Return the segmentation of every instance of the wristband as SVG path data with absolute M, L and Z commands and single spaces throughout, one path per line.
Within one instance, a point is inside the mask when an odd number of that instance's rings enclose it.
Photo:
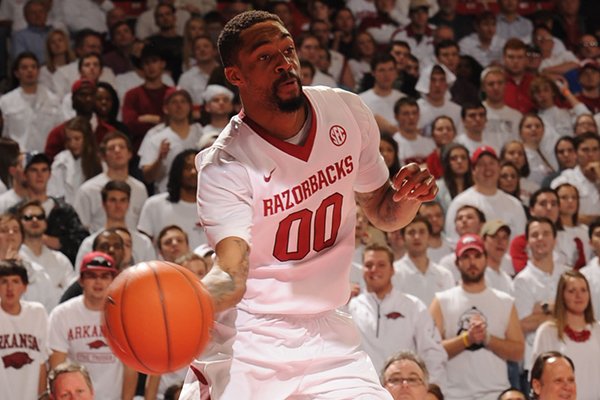
M 468 332 L 464 332 L 462 335 L 462 340 L 465 347 L 466 348 L 468 348 L 470 345 L 468 334 Z

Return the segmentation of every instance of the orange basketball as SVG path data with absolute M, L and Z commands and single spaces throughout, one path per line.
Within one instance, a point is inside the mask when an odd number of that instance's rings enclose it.
M 102 324 L 102 331 L 115 355 L 125 364 L 140 372 L 157 375 L 178 370 L 188 365 L 202 352 L 210 338 L 210 331 L 213 325 L 213 311 L 212 300 L 196 275 L 179 265 L 162 261 L 149 261 L 140 263 L 121 272 L 110 285 L 107 299 L 105 303 Z

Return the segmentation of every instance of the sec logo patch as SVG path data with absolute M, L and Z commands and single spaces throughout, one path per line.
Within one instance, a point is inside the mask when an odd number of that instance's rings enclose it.
M 339 146 L 343 145 L 345 143 L 347 136 L 347 134 L 344 128 L 338 125 L 335 125 L 330 128 L 329 135 L 331 141 L 334 145 Z

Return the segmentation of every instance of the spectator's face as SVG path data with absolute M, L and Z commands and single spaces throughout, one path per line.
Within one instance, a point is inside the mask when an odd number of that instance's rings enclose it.
M 334 23 L 336 29 L 345 33 L 351 33 L 355 26 L 355 22 L 354 17 L 349 10 L 342 10 L 337 13 Z
M 305 59 L 317 66 L 319 61 L 319 54 L 318 50 L 320 49 L 320 45 L 316 37 L 307 37 L 302 43 L 298 51 L 298 55 L 300 58 Z
M 600 72 L 596 69 L 591 67 L 587 67 L 582 70 L 579 74 L 579 81 L 583 88 L 587 90 L 594 90 L 600 87 Z
M 487 267 L 487 258 L 485 254 L 475 249 L 468 249 L 461 256 L 456 259 L 457 266 L 460 272 L 461 278 L 464 283 L 480 283 L 484 276 L 486 265 Z
M 519 170 L 525 165 L 526 157 L 523 147 L 517 143 L 511 143 L 506 146 L 506 149 L 504 155 L 504 160 L 512 162 Z
M 45 232 L 47 227 L 47 223 L 44 209 L 34 205 L 32 205 L 24 209 L 21 217 L 21 221 L 26 237 L 36 238 L 40 238 Z
M 123 221 L 125 218 L 129 205 L 129 198 L 127 194 L 121 191 L 113 190 L 107 193 L 107 197 L 103 204 L 107 218 L 112 220 Z
M 456 12 L 457 0 L 438 0 L 438 5 L 441 11 L 446 14 L 453 14 Z
M 469 169 L 468 152 L 461 148 L 457 148 L 452 150 L 449 156 L 450 160 L 450 166 L 455 175 L 461 176 L 467 173 Z
M 107 89 L 102 87 L 98 87 L 96 93 L 95 109 L 98 115 L 102 117 L 108 117 L 112 109 L 113 105 L 113 101 L 112 97 L 110 93 Z
M 389 61 L 390 62 L 379 63 L 375 68 L 373 74 L 375 81 L 375 85 L 382 88 L 388 89 L 392 88 L 393 84 L 397 77 L 397 72 L 395 62 Z
M 583 315 L 590 301 L 590 295 L 585 279 L 570 277 L 572 278 L 567 278 L 565 287 L 563 293 L 563 298 L 566 310 L 571 313 L 577 315 Z
M 82 273 L 79 282 L 83 290 L 84 298 L 96 301 L 102 301 L 107 297 L 108 289 L 114 278 L 113 273 L 106 271 L 96 271 L 87 271 Z
M 484 155 L 479 157 L 479 159 L 475 165 L 473 165 L 473 179 L 475 183 L 482 184 L 487 184 L 491 185 L 496 186 L 499 178 L 499 173 L 500 169 L 499 165 L 499 161 L 495 158 L 489 155 Z
M 434 235 L 439 235 L 443 231 L 444 225 L 444 215 L 443 210 L 440 205 L 437 204 L 433 205 L 421 205 L 419 210 L 419 214 L 423 216 L 428 220 L 430 224 Z
M 406 61 L 406 65 L 404 71 L 409 75 L 415 78 L 418 78 L 419 74 L 419 64 L 417 60 L 414 60 L 410 58 Z
M 391 287 L 391 280 L 394 273 L 394 269 L 389 259 L 388 255 L 385 251 L 377 250 L 370 250 L 365 252 L 363 259 L 363 276 L 368 292 L 379 292 Z
M 458 49 L 453 46 L 440 49 L 438 57 L 439 61 L 447 67 L 452 72 L 456 73 L 460 60 Z
M 116 265 L 120 267 L 122 265 L 124 257 L 124 244 L 122 239 L 117 233 L 113 232 L 102 232 L 97 240 L 97 244 L 94 250 L 104 252 L 112 257 Z
M 23 58 L 19 63 L 18 67 L 15 71 L 15 77 L 18 79 L 21 86 L 30 86 L 38 83 L 39 69 L 37 62 L 30 58 Z
M 180 94 L 177 94 L 172 96 L 164 105 L 164 113 L 168 116 L 170 120 L 181 122 L 182 121 L 188 120 L 192 109 L 192 105 L 185 96 Z
M 532 94 L 532 99 L 539 109 L 544 110 L 553 106 L 554 104 L 554 94 L 550 85 L 551 84 L 541 84 Z
M 194 43 L 194 57 L 198 63 L 203 63 L 214 62 L 216 55 L 216 51 L 214 46 L 212 42 L 207 38 L 199 38 Z
M 479 234 L 482 224 L 476 211 L 469 207 L 461 210 L 457 212 L 455 220 L 455 228 L 457 233 L 461 236 L 468 233 L 475 234 Z
M 562 186 L 557 190 L 559 201 L 559 211 L 561 215 L 571 216 L 578 212 L 578 207 L 579 199 L 577 191 L 574 187 L 568 186 Z
M 82 46 L 79 52 L 78 56 L 83 56 L 91 53 L 95 53 L 102 54 L 103 47 L 102 44 L 101 39 L 93 35 L 88 35 L 83 41 Z
M 590 240 L 590 244 L 596 256 L 600 256 L 600 227 L 598 227 L 593 230 Z
M 102 71 L 102 67 L 101 66 L 100 61 L 97 57 L 93 56 L 89 56 L 84 59 L 81 65 L 80 72 L 81 78 L 90 80 L 96 82 L 100 76 Z
M 505 228 L 501 228 L 493 235 L 487 235 L 483 238 L 484 242 L 484 246 L 488 257 L 491 259 L 500 261 L 508 249 L 509 241 L 510 236 L 508 232 Z
M 183 255 L 189 252 L 189 246 L 186 240 L 185 235 L 181 231 L 176 229 L 172 229 L 167 232 L 160 240 L 159 247 L 160 252 L 165 261 L 174 262 L 174 260 Z
M 92 113 L 95 109 L 96 95 L 96 88 L 89 85 L 83 85 L 78 91 L 73 94 L 73 107 L 77 112 L 88 115 Z
M 320 22 L 314 22 L 311 27 L 311 33 L 316 36 L 317 36 L 322 46 L 328 46 L 330 37 L 330 31 L 328 23 L 318 21 Z
M 535 221 L 529 225 L 529 234 L 527 238 L 528 246 L 534 259 L 539 259 L 551 256 L 555 245 L 555 238 L 553 235 L 552 227 L 548 223 Z
M 187 262 L 183 264 L 184 267 L 188 269 L 193 273 L 200 279 L 201 279 L 207 274 L 208 270 L 207 266 L 204 260 L 202 259 L 195 259 Z
M 68 48 L 68 43 L 63 34 L 59 33 L 55 33 L 51 35 L 49 41 L 49 45 L 50 51 L 52 55 L 63 54 L 67 52 Z
M 446 79 L 446 74 L 438 72 L 432 72 L 431 76 L 428 96 L 434 100 L 439 100 L 443 99 L 448 89 L 448 85 Z
M 410 49 L 401 45 L 393 45 L 392 49 L 391 49 L 390 53 L 396 61 L 397 70 L 401 71 L 405 69 L 408 58 L 410 54 Z M 376 47 L 372 45 L 373 49 Z M 371 39 L 368 40 L 372 43 Z
M 525 396 L 520 392 L 516 390 L 510 390 L 504 394 L 498 399 L 501 400 L 527 400 Z
M 212 114 L 221 115 L 229 115 L 233 110 L 233 103 L 231 98 L 226 94 L 218 94 L 213 97 L 206 105 L 206 111 Z
M 5 218 L 0 224 L 0 258 L 4 256 L 8 251 L 17 252 L 21 245 L 23 240 L 22 235 L 19 224 L 15 219 L 11 218 Z
M 534 205 L 530 210 L 532 216 L 539 217 L 544 217 L 548 218 L 555 223 L 558 219 L 559 213 L 559 200 L 555 193 L 550 192 L 546 192 L 539 195 Z
M 562 357 L 554 357 L 547 360 L 540 380 L 532 379 L 532 389 L 536 394 L 538 399 L 543 400 L 575 400 L 577 397 L 577 391 L 574 372 L 568 361 Z
M 415 106 L 409 105 L 403 105 L 398 111 L 396 115 L 396 119 L 400 128 L 407 131 L 413 131 L 417 129 L 419 118 L 419 108 Z
M 417 222 L 408 225 L 404 230 L 404 238 L 406 247 L 409 254 L 415 256 L 422 255 L 426 254 L 429 243 L 429 234 L 426 223 L 421 222 Z
M 132 154 L 130 150 L 127 148 L 127 144 L 124 139 L 120 138 L 114 138 L 107 143 L 104 158 L 109 168 L 121 168 L 126 166 L 131 158 Z
M 437 147 L 441 148 L 443 146 L 452 142 L 456 135 L 453 124 L 450 119 L 446 118 L 439 118 L 435 124 L 432 129 L 432 137 Z
M 395 160 L 396 154 L 396 153 L 393 146 L 389 142 L 385 140 L 381 140 L 379 146 L 379 151 L 382 156 L 387 167 L 390 168 L 393 164 Z
M 189 38 L 194 39 L 198 37 L 207 33 L 206 29 L 206 25 L 204 21 L 200 19 L 196 19 L 192 20 L 188 23 L 187 30 Z
M 152 57 L 143 61 L 142 66 L 143 72 L 145 77 L 147 81 L 153 81 L 161 78 L 165 68 L 165 61 L 160 58 L 156 57 Z
M 517 171 L 513 167 L 509 165 L 504 165 L 506 166 L 501 167 L 500 172 L 498 183 L 498 187 L 502 190 L 508 193 L 513 193 L 517 190 L 517 186 L 519 182 L 519 175 Z
M 25 177 L 28 189 L 35 193 L 45 193 L 46 191 L 48 181 L 50 177 L 50 166 L 45 163 L 41 162 L 30 165 L 25 172 Z
M 59 400 L 64 399 L 90 400 L 94 400 L 94 392 L 90 388 L 81 373 L 77 372 L 69 372 L 58 375 L 54 382 L 53 399 Z
M 581 36 L 579 43 L 579 51 L 580 59 L 593 59 L 597 58 L 600 54 L 600 49 L 598 46 L 598 41 L 595 36 L 587 34 Z
M 113 42 L 117 48 L 125 48 L 133 44 L 135 38 L 131 29 L 128 25 L 122 23 L 114 32 Z
M 427 25 L 429 16 L 428 15 L 428 8 L 426 7 L 421 7 L 417 9 L 409 12 L 409 17 L 411 21 L 412 24 L 419 28 L 423 28 Z
M 359 51 L 362 56 L 369 57 L 373 55 L 376 51 L 376 47 L 374 42 L 371 36 L 367 34 L 362 34 L 357 37 L 356 42 Z
M 553 45 L 554 47 L 553 40 L 551 33 L 543 29 L 539 29 L 533 32 L 533 38 L 532 42 L 537 45 L 540 49 L 542 53 L 543 58 L 549 57 L 552 51 Z
M 45 27 L 47 20 L 47 11 L 45 5 L 33 3 L 26 7 L 25 8 L 25 19 L 28 25 L 34 27 Z
M 301 81 L 303 86 L 311 86 L 314 78 L 313 71 L 311 68 L 307 67 L 301 67 Z
M 586 114 L 582 114 L 584 115 L 579 116 L 574 127 L 574 132 L 575 136 L 579 135 L 586 132 L 591 132 L 598 133 L 598 129 L 594 119 L 592 115 Z
M 519 1 L 517 0 L 498 0 L 498 4 L 502 12 L 505 13 L 509 14 L 516 13 L 518 9 L 518 5 Z
M 527 117 L 523 123 L 520 131 L 520 135 L 522 140 L 524 144 L 532 146 L 536 148 L 538 147 L 543 137 L 544 133 L 544 127 L 539 119 L 534 117 Z
M 588 164 L 592 162 L 596 162 L 600 161 L 600 147 L 598 141 L 593 139 L 587 139 L 580 144 L 577 150 L 577 155 L 578 163 L 581 168 L 585 168 Z
M 28 286 L 24 283 L 19 275 L 9 275 L 7 276 L 0 276 L 0 303 L 2 303 L 2 308 L 7 309 L 17 307 L 23 294 L 24 294 Z
M 487 120 L 486 113 L 486 109 L 482 107 L 474 109 L 469 109 L 465 112 L 465 116 L 463 119 L 463 124 L 467 132 L 478 134 L 482 134 L 485 128 Z
M 119 229 L 116 232 L 121 238 L 123 242 L 123 258 L 120 270 L 133 264 L 132 255 L 132 247 L 133 245 L 131 235 L 124 231 Z
M 526 49 L 507 49 L 504 54 L 504 65 L 507 73 L 514 76 L 518 76 L 524 73 L 527 61 L 526 53 Z
M 487 18 L 480 22 L 476 27 L 476 31 L 479 37 L 482 42 L 490 42 L 493 38 L 496 33 L 496 20 Z
M 176 18 L 175 14 L 171 8 L 166 6 L 158 6 L 155 11 L 155 20 L 156 24 L 160 29 L 161 31 L 165 31 L 175 28 Z
M 425 399 L 427 392 L 427 388 L 423 372 L 419 366 L 412 360 L 401 360 L 393 363 L 388 367 L 384 373 L 384 386 L 390 393 L 394 400 L 420 400 Z

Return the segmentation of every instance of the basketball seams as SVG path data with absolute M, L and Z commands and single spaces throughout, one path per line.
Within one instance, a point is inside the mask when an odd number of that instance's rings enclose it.
M 159 275 L 156 268 L 151 262 L 147 264 L 152 272 L 156 282 L 160 301 L 163 320 L 163 324 L 165 328 L 165 332 L 167 352 L 168 358 L 167 362 L 168 368 L 170 371 L 172 363 L 171 344 L 170 342 L 171 338 L 167 314 L 165 307 L 165 299 L 160 280 Z

